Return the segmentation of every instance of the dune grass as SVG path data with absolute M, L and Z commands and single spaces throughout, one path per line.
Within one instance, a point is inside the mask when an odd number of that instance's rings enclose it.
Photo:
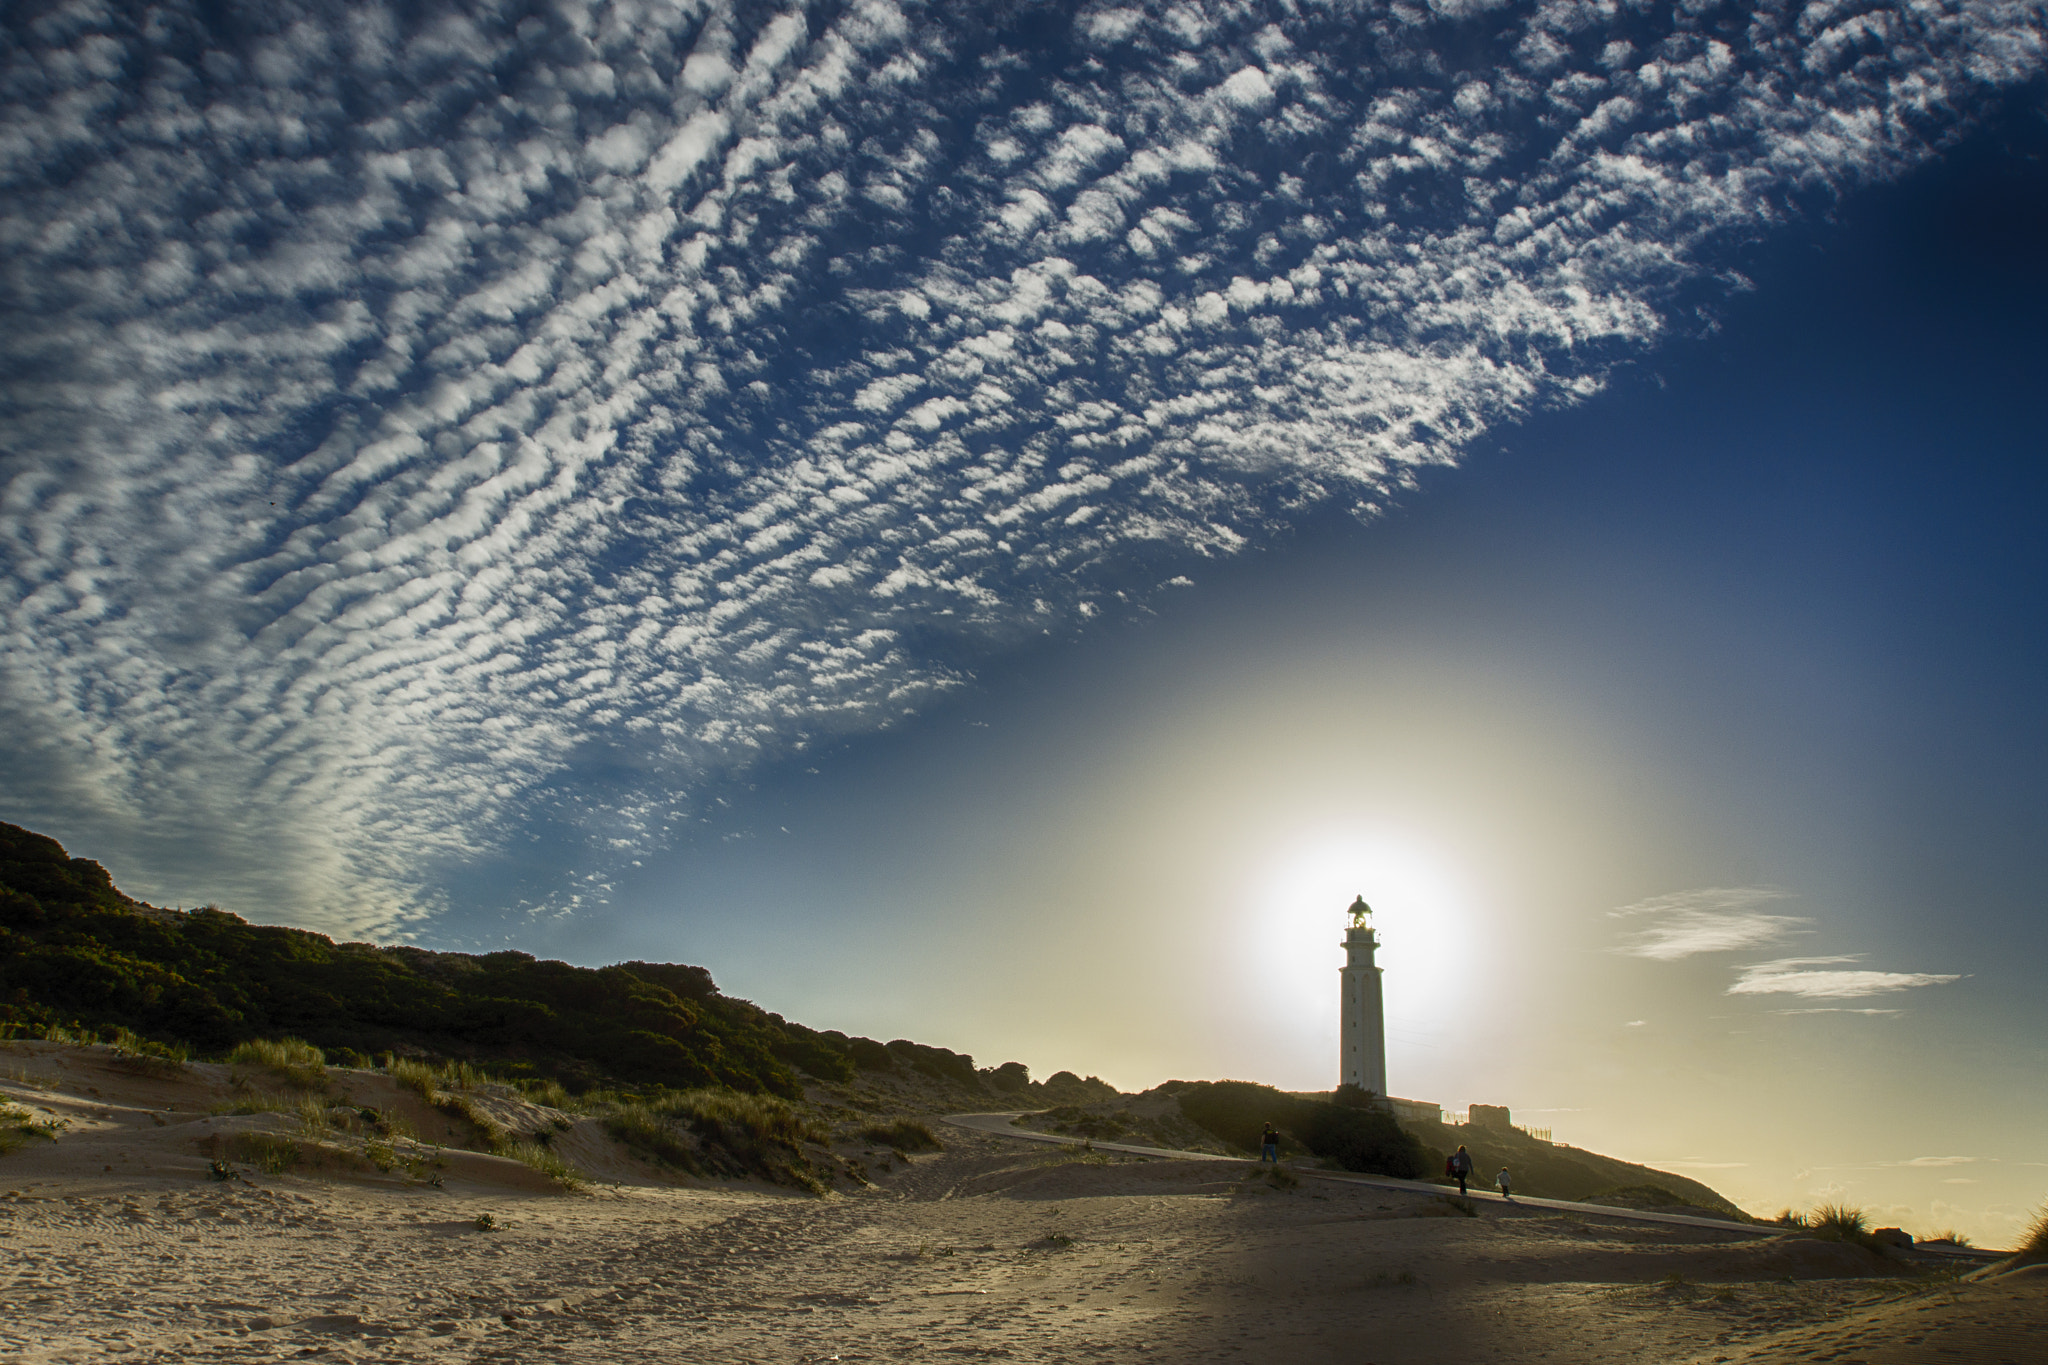
M 22 1067 L 11 1066 L 0 1071 L 0 1077 L 12 1083 L 39 1090 L 52 1091 L 58 1089 L 61 1083 L 58 1077 L 47 1073 L 34 1072 Z
M 2017 1251 L 2017 1258 L 2031 1260 L 2048 1260 L 2048 1206 L 2043 1207 Z
M 235 1046 L 225 1059 L 230 1066 L 262 1067 L 282 1075 L 288 1085 L 305 1090 L 323 1090 L 327 1084 L 326 1058 L 320 1049 L 301 1039 L 288 1038 L 248 1040 Z
M 858 1135 L 862 1141 L 902 1152 L 913 1152 L 941 1150 L 943 1145 L 927 1124 L 919 1120 L 905 1119 L 889 1124 L 872 1124 L 859 1130 Z
M 1808 1229 L 1831 1239 L 1852 1242 L 1861 1242 L 1868 1238 L 1870 1228 L 1867 1214 L 1861 1208 L 1829 1202 L 1816 1207 L 1808 1217 L 1806 1225 Z
M 113 1064 L 124 1070 L 144 1075 L 167 1076 L 182 1074 L 188 1069 L 192 1053 L 191 1047 L 183 1044 L 164 1043 L 145 1038 L 125 1028 L 118 1028 L 112 1043 L 117 1053 Z
M 228 1135 L 222 1146 L 228 1159 L 251 1165 L 268 1174 L 279 1175 L 287 1173 L 303 1159 L 303 1153 L 297 1142 L 277 1134 L 261 1132 L 246 1132 Z
M 62 1120 L 38 1119 L 29 1109 L 13 1104 L 0 1104 L 0 1154 L 11 1152 L 38 1140 L 55 1141 L 63 1125 Z
M 767 1096 L 701 1089 L 669 1093 L 646 1100 L 624 1097 L 606 1097 L 601 1120 L 608 1133 L 642 1154 L 694 1174 L 754 1177 L 823 1194 L 826 1186 L 804 1150 L 805 1144 L 823 1144 L 828 1136 L 785 1101 Z
M 547 1146 L 534 1142 L 508 1142 L 501 1148 L 500 1154 L 509 1157 L 550 1178 L 566 1189 L 573 1190 L 581 1187 L 585 1180 L 584 1174 Z
M 704 1174 L 704 1168 L 695 1146 L 666 1115 L 643 1103 L 626 1102 L 613 1104 L 601 1119 L 602 1126 L 613 1137 L 631 1149 L 660 1163 L 694 1174 Z
M 527 1100 L 534 1104 L 571 1113 L 579 1107 L 577 1100 L 555 1078 L 544 1078 L 537 1080 L 521 1080 L 514 1083 Z
M 417 1094 L 428 1104 L 437 1104 L 440 1098 L 435 1069 L 429 1064 L 412 1059 L 393 1057 L 384 1068 L 396 1084 Z

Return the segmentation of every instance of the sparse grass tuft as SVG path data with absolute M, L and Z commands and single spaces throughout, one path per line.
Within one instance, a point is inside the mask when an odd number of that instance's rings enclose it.
M 211 1106 L 209 1112 L 216 1115 L 249 1115 L 274 1112 L 278 1113 L 297 1114 L 304 1097 L 275 1092 L 252 1092 L 239 1093 L 235 1098 Z
M 437 1109 L 463 1119 L 479 1130 L 491 1151 L 502 1151 L 509 1140 L 509 1132 L 469 1094 L 443 1092 L 435 1102 Z
M 1945 1243 L 1964 1248 L 1972 1247 L 1973 1243 L 1969 1237 L 1953 1229 L 1948 1229 L 1936 1233 L 1929 1237 L 1920 1240 L 1928 1242 Z
M 1869 1225 L 1866 1213 L 1859 1207 L 1830 1203 L 1818 1206 L 1808 1217 L 1807 1228 L 1832 1240 L 1862 1243 L 1869 1235 Z
M 603 1121 L 607 1131 L 630 1147 L 692 1173 L 754 1177 L 823 1194 L 825 1185 L 803 1149 L 806 1143 L 824 1144 L 827 1135 L 787 1103 L 774 1097 L 713 1090 L 693 1090 L 669 1094 L 646 1102 L 623 1096 L 610 1100 Z M 693 1145 L 684 1134 L 696 1137 Z
M 516 1142 L 504 1146 L 502 1154 L 519 1161 L 538 1172 L 552 1179 L 566 1189 L 578 1189 L 584 1182 L 583 1174 L 548 1147 L 532 1142 Z
M 2048 1207 L 2044 1207 L 2017 1251 L 2018 1257 L 2029 1259 L 2048 1259 Z
M 227 1062 L 231 1065 L 265 1066 L 282 1069 L 298 1066 L 325 1066 L 325 1056 L 319 1049 L 297 1038 L 251 1040 L 239 1044 L 228 1054 Z
M 258 1132 L 229 1134 L 224 1145 L 228 1159 L 245 1163 L 274 1176 L 285 1174 L 302 1159 L 302 1151 L 295 1141 L 277 1134 Z
M 546 1078 L 539 1080 L 524 1080 L 517 1082 L 517 1087 L 529 1101 L 535 1104 L 567 1112 L 575 1110 L 578 1106 L 577 1100 L 554 1078 Z
M 115 1065 L 125 1070 L 142 1074 L 164 1076 L 180 1074 L 187 1069 L 191 1056 L 191 1047 L 181 1044 L 166 1044 L 144 1038 L 125 1028 L 116 1030 L 114 1045 L 116 1050 Z
M 435 1070 L 426 1063 L 407 1058 L 393 1058 L 387 1067 L 387 1072 L 400 1087 L 415 1091 L 428 1105 L 437 1104 L 440 1098 Z
M 1449 1195 L 1437 1196 L 1437 1201 L 1465 1217 L 1478 1217 L 1478 1206 L 1473 1199 Z
M 906 1152 L 931 1151 L 941 1150 L 943 1145 L 927 1124 L 919 1120 L 905 1119 L 889 1124 L 873 1124 L 859 1130 L 858 1136 L 865 1142 Z
M 249 1040 L 238 1045 L 228 1054 L 227 1064 L 267 1068 L 281 1074 L 289 1085 L 299 1089 L 316 1090 L 326 1086 L 325 1056 L 320 1050 L 298 1038 Z
M 474 1221 L 474 1225 L 477 1230 L 483 1232 L 490 1232 L 497 1228 L 496 1220 L 491 1213 L 486 1212 L 477 1216 Z
M 1807 1215 L 1788 1208 L 1784 1209 L 1771 1221 L 1780 1226 L 1792 1229 L 1802 1229 L 1808 1226 Z
M 12 1083 L 39 1090 L 56 1090 L 61 1083 L 58 1077 L 44 1073 L 30 1071 L 24 1068 L 11 1066 L 0 1072 L 0 1076 Z
M 609 1134 L 630 1148 L 663 1163 L 693 1174 L 701 1174 L 703 1169 L 694 1145 L 686 1139 L 668 1117 L 642 1103 L 617 1104 L 601 1121 Z
M 0 1103 L 0 1154 L 11 1152 L 38 1140 L 55 1141 L 63 1125 L 61 1120 L 37 1119 L 32 1112 L 18 1105 Z

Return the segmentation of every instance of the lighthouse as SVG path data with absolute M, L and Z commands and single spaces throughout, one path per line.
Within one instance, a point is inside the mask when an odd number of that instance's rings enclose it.
M 1340 973 L 1341 991 L 1340 1084 L 1355 1086 L 1379 1096 L 1387 1095 L 1381 972 L 1373 959 L 1377 944 L 1370 920 L 1371 910 L 1361 895 L 1349 906 L 1350 926 L 1345 938 L 1346 962 Z

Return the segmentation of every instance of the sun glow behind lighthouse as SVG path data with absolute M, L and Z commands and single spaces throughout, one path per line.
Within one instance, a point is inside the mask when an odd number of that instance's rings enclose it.
M 1473 878 L 1460 870 L 1469 855 L 1427 830 L 1379 824 L 1362 830 L 1310 830 L 1263 860 L 1248 892 L 1252 919 L 1266 928 L 1257 937 L 1253 967 L 1290 1042 L 1326 1071 L 1337 1052 L 1339 986 L 1346 905 L 1361 893 L 1372 907 L 1372 922 L 1382 946 L 1390 1092 L 1405 1094 L 1430 1089 L 1431 1057 L 1440 1047 L 1446 1020 L 1466 1015 L 1474 999 L 1474 945 L 1485 932 L 1482 896 Z

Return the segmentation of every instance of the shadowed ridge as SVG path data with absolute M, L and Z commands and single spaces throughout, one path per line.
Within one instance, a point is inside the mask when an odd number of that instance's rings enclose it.
M 901 1040 L 890 1044 L 814 1030 L 718 991 L 710 971 L 695 965 L 635 962 L 590 969 L 510 950 L 480 955 L 333 941 L 320 933 L 247 921 L 213 907 L 173 912 L 123 896 L 99 863 L 70 856 L 57 840 L 0 822 L 0 1032 L 66 1030 L 92 1036 L 118 1031 L 220 1053 L 242 1043 L 291 1035 L 339 1057 L 438 1056 L 485 1064 L 504 1074 L 555 1078 L 570 1086 L 717 1088 L 798 1098 L 804 1078 L 845 1082 L 861 1071 L 917 1071 L 979 1096 L 988 1086 L 970 1056 Z

